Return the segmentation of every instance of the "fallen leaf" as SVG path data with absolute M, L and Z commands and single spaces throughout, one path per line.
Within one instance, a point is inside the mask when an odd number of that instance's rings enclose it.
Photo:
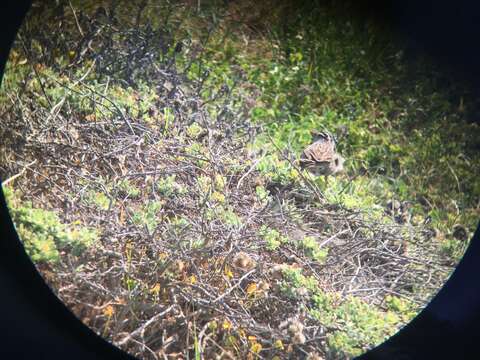
M 112 317 L 115 311 L 114 312 L 114 307 L 111 305 L 106 306 L 103 310 L 104 317 L 105 316 L 109 318 Z
M 257 284 L 255 283 L 251 283 L 247 286 L 246 291 L 247 295 L 252 296 L 257 290 Z
M 226 265 L 224 269 L 224 273 L 226 277 L 227 276 L 230 280 L 231 279 L 235 276 L 234 275 L 230 268 Z

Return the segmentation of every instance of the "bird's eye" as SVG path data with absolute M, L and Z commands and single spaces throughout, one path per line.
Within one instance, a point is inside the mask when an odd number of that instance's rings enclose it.
M 338 166 L 339 164 L 339 159 L 337 158 L 333 161 L 335 162 L 335 166 Z

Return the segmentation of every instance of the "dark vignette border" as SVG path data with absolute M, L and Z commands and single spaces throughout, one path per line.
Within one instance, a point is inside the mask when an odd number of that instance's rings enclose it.
M 11 221 L 2 192 L 0 194 L 0 359 L 16 358 L 21 359 L 134 359 L 98 336 L 86 326 L 52 293 L 25 252 Z M 431 302 L 415 319 L 382 345 L 357 358 L 361 360 L 373 359 L 480 359 L 480 333 L 477 328 L 480 323 L 480 282 L 477 278 L 480 268 L 480 226 L 476 232 L 465 255 L 448 281 Z M 385 4 L 378 1 L 363 2 L 360 11 L 369 13 L 380 7 L 380 13 L 384 20 L 397 22 L 407 38 L 413 39 L 412 46 L 413 51 L 420 48 L 429 51 L 432 55 L 442 57 L 445 67 L 461 68 L 461 72 L 455 72 L 461 77 L 468 76 L 474 88 L 480 89 L 479 69 L 480 57 L 474 39 L 478 39 L 480 34 L 480 19 L 474 20 L 475 5 L 462 7 L 462 1 L 452 2 L 456 11 L 450 14 L 447 7 L 440 6 L 440 2 L 426 1 L 418 5 L 413 1 L 394 1 L 389 4 L 387 13 L 392 17 L 385 17 Z M 4 0 L 0 6 L 0 72 L 2 76 L 11 45 L 23 19 L 30 7 L 31 0 Z M 452 20 L 448 25 L 451 29 L 445 27 L 445 20 Z

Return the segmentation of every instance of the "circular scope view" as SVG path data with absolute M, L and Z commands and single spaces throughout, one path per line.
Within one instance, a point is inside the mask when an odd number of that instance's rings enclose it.
M 411 320 L 440 289 L 466 250 L 480 214 L 480 128 L 473 120 L 474 100 L 467 87 L 447 76 L 427 55 L 413 54 L 386 27 L 337 5 L 310 1 L 76 1 L 54 0 L 34 3 L 23 24 L 10 53 L 0 95 L 0 174 L 13 222 L 27 252 L 54 293 L 90 328 L 118 347 L 142 359 L 350 359 L 383 342 Z

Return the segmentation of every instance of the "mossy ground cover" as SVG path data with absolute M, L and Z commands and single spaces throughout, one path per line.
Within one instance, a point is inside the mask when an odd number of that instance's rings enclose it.
M 335 8 L 250 3 L 246 0 L 225 5 L 216 2 L 202 3 L 200 8 L 184 3 L 125 2 L 116 8 L 94 3 L 80 10 L 80 3 L 62 3 L 54 10 L 39 5 L 25 23 L 8 63 L 1 100 L 2 176 L 11 179 L 6 186 L 11 214 L 27 250 L 42 270 L 48 268 L 48 282 L 61 299 L 90 327 L 127 351 L 145 358 L 184 357 L 207 358 L 350 358 L 381 342 L 410 320 L 443 283 L 465 249 L 478 215 L 479 182 L 475 179 L 480 160 L 475 151 L 479 129 L 469 118 L 469 96 L 461 87 L 441 87 L 442 77 L 426 59 L 408 62 L 401 47 L 369 22 L 339 14 Z M 295 163 L 301 149 L 311 141 L 310 130 L 321 128 L 337 134 L 340 152 L 347 158 L 346 173 L 327 182 L 301 171 Z M 40 24 L 34 22 L 39 13 L 53 21 Z

